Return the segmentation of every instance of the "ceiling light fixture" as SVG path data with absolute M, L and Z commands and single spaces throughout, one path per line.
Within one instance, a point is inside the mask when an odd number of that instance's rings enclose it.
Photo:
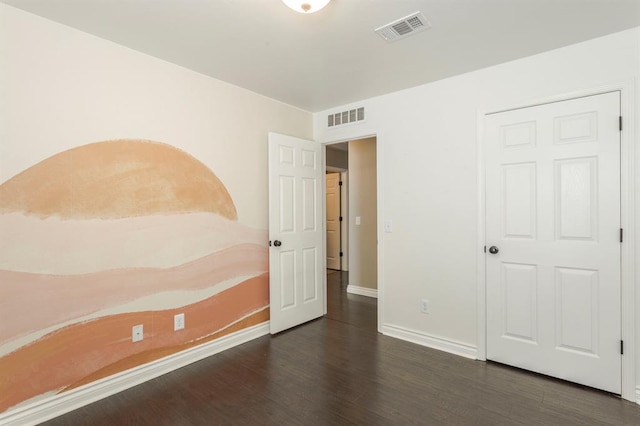
M 288 7 L 295 11 L 300 13 L 307 14 L 313 13 L 318 11 L 325 7 L 329 2 L 331 0 L 282 0 Z

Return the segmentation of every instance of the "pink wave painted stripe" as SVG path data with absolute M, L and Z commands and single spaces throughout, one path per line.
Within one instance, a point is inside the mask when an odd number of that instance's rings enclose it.
M 196 341 L 218 331 L 242 318 L 265 308 L 268 304 L 268 278 L 266 274 L 245 281 L 219 294 L 181 309 L 186 315 L 187 327 L 179 332 L 173 332 L 173 316 L 178 310 L 150 311 L 115 315 L 69 326 L 55 332 L 0 359 L 0 412 L 25 400 L 70 385 L 108 366 L 138 354 L 151 353 L 175 347 L 171 352 L 179 351 L 179 345 Z M 131 327 L 137 324 L 144 324 L 145 336 L 143 341 L 133 344 L 130 339 Z M 149 361 L 143 357 L 135 363 L 139 365 Z M 124 366 L 110 374 L 122 371 Z
M 0 324 L 0 343 L 39 330 L 146 296 L 172 290 L 194 290 L 203 289 L 232 278 L 259 274 L 268 271 L 268 253 L 266 247 L 250 244 L 243 244 L 220 251 L 191 262 L 173 268 L 131 268 L 106 271 L 82 275 L 46 275 L 7 271 L 0 271 Z

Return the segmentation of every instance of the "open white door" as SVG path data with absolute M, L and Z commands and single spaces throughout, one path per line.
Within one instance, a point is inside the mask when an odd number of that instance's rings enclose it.
M 487 285 L 487 358 L 497 361 L 616 393 L 621 393 L 620 216 L 620 92 L 604 94 L 504 112 L 486 116 L 486 218 L 487 252 L 486 263 Z
M 324 282 L 325 274 L 323 245 L 324 233 L 322 204 L 324 177 L 323 173 L 321 144 L 314 142 L 269 132 L 269 227 L 270 251 L 269 261 L 270 275 L 270 332 L 274 334 L 319 317 L 325 313 L 325 295 Z

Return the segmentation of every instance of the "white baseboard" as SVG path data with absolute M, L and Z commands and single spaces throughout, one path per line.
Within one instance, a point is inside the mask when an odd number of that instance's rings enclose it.
M 0 425 L 34 425 L 66 413 L 137 385 L 233 347 L 265 335 L 269 333 L 269 321 L 242 330 L 201 345 L 168 356 L 163 358 L 91 383 L 51 397 L 46 398 L 16 409 L 0 414 Z
M 374 298 L 378 298 L 378 293 L 377 289 L 374 289 L 363 287 L 352 285 L 348 285 L 347 288 L 347 293 L 355 294 Z
M 640 386 L 637 386 L 636 389 L 636 403 L 640 405 Z
M 472 359 L 477 359 L 477 347 L 468 345 L 438 337 L 396 326 L 386 324 L 382 326 L 382 334 L 404 340 L 424 346 Z

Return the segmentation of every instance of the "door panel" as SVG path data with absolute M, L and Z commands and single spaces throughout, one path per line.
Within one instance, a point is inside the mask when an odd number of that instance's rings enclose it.
M 502 214 L 503 232 L 503 238 L 520 238 L 535 239 L 535 232 L 537 220 L 536 192 L 537 188 L 536 171 L 536 163 L 525 163 L 521 164 L 502 166 L 502 197 L 501 201 L 503 206 Z
M 555 160 L 555 169 L 556 219 L 556 239 L 578 239 L 596 241 L 597 235 L 598 214 L 597 209 L 597 157 L 588 157 L 586 158 Z
M 280 309 L 284 310 L 295 306 L 296 295 L 295 278 L 296 274 L 295 269 L 296 265 L 295 256 L 295 252 L 291 250 L 279 250 L 279 261 L 280 267 L 278 284 L 280 288 L 280 300 L 278 305 Z M 273 273 L 270 275 L 277 275 Z
M 317 213 L 319 209 L 318 202 L 318 191 L 316 187 L 318 182 L 316 178 L 301 178 L 302 188 L 302 215 L 303 219 L 302 230 L 305 232 L 319 232 L 318 228 Z
M 324 264 L 322 243 L 324 230 L 322 223 L 322 207 L 323 177 L 321 149 L 318 143 L 277 134 L 269 133 L 269 231 L 271 244 L 269 261 L 270 273 L 270 323 L 271 333 L 276 333 L 324 315 Z
M 318 257 L 318 249 L 315 247 L 303 249 L 303 259 L 304 281 L 304 303 L 315 302 L 318 298 L 319 284 L 317 274 L 319 267 L 317 264 Z
M 561 349 L 580 352 L 597 356 L 598 348 L 598 304 L 598 272 L 594 270 L 562 268 L 556 268 L 556 278 L 555 282 L 556 288 L 556 346 Z
M 503 328 L 505 337 L 515 339 L 522 340 L 532 343 L 537 343 L 537 269 L 535 265 L 504 263 L 502 265 L 502 302 L 504 305 L 504 321 Z
M 487 247 L 497 246 L 497 253 L 486 253 L 487 287 L 487 358 L 616 393 L 621 393 L 620 316 L 620 133 L 618 127 L 620 92 L 603 94 L 489 115 L 485 119 L 486 161 L 486 225 Z

